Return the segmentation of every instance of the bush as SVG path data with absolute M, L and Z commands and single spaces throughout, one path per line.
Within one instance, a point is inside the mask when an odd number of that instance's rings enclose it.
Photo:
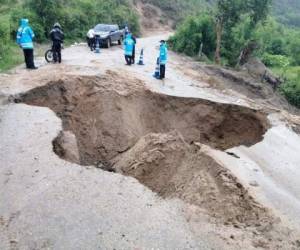
M 254 37 L 259 43 L 261 48 L 259 54 L 264 60 L 268 61 L 268 55 L 280 55 L 288 57 L 290 61 L 290 64 L 295 65 L 300 65 L 300 30 L 295 28 L 294 29 L 286 27 L 278 23 L 273 19 L 270 18 L 264 25 L 260 25 L 255 32 Z M 272 63 L 268 64 L 273 67 Z M 264 55 L 267 53 L 267 56 Z
M 280 75 L 285 79 L 285 83 L 281 85 L 280 90 L 280 91 L 292 105 L 296 106 L 296 107 L 300 108 L 300 67 L 298 66 L 290 66 L 284 69 L 281 67 L 271 69 L 278 75 Z
M 290 40 L 289 49 L 289 53 L 291 56 L 293 61 L 291 62 L 295 65 L 300 65 L 300 31 L 297 36 L 295 36 Z
M 281 91 L 289 102 L 293 105 L 299 108 L 300 108 L 300 76 L 299 74 L 299 79 L 298 81 L 296 80 L 287 81 L 286 83 L 281 86 Z
M 0 57 L 4 57 L 3 56 L 5 53 L 5 48 L 6 48 L 8 43 L 9 43 L 10 36 L 9 21 L 7 17 L 8 16 L 2 16 L 0 19 L 0 35 L 1 39 L 0 46 Z
M 2 53 L 0 60 L 0 72 L 4 71 L 9 69 L 15 65 L 22 63 L 23 59 L 22 51 L 15 43 L 10 41 L 9 43 L 4 46 L 2 45 L 0 49 L 0 50 L 3 49 L 4 53 Z
M 198 55 L 201 43 L 203 44 L 203 52 L 207 57 L 212 57 L 213 53 L 215 49 L 215 36 L 213 20 L 208 14 L 204 14 L 197 17 L 191 17 L 186 20 L 178 29 L 175 35 L 170 38 L 169 42 L 172 49 L 178 52 L 188 54 L 186 55 L 193 56 Z
M 67 39 L 76 39 L 80 38 L 84 39 L 88 30 L 99 23 L 115 23 L 123 26 L 127 23 L 134 33 L 138 34 L 140 30 L 137 13 L 133 10 L 127 1 L 109 0 L 100 0 L 96 1 L 88 0 L 72 0 L 67 2 L 60 0 L 50 0 L 46 1 L 42 0 L 26 0 L 24 4 L 14 8 L 11 12 L 11 25 L 13 27 L 13 33 L 15 34 L 20 18 L 28 18 L 35 33 L 37 42 L 43 42 L 49 39 L 48 36 L 51 29 L 55 22 L 59 22 L 64 30 Z
M 274 55 L 266 53 L 265 53 L 262 58 L 263 63 L 267 66 L 270 67 L 278 67 L 285 68 L 290 65 L 290 59 L 288 57 L 281 55 Z

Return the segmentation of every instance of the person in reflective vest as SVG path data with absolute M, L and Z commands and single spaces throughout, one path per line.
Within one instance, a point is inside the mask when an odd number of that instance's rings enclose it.
M 20 22 L 20 27 L 18 28 L 17 37 L 17 43 L 23 50 L 26 66 L 27 69 L 37 69 L 37 68 L 34 63 L 34 56 L 33 52 L 34 50 L 33 40 L 35 36 L 33 31 L 29 25 L 29 23 L 28 19 L 21 19 Z
M 124 50 L 125 58 L 127 65 L 131 65 L 132 64 L 132 60 L 134 47 L 135 43 L 134 45 L 134 40 L 132 38 L 131 34 L 127 34 L 126 37 L 125 41 L 124 42 Z
M 160 43 L 159 59 L 160 71 L 160 79 L 164 79 L 165 78 L 166 66 L 168 58 L 168 51 L 166 43 L 164 40 L 161 40 Z

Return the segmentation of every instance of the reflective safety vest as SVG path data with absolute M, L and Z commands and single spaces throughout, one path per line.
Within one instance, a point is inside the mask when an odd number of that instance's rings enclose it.
M 33 49 L 33 39 L 35 36 L 31 28 L 28 24 L 28 20 L 26 19 L 22 19 L 21 21 L 21 25 L 18 30 L 17 35 L 17 44 L 18 44 L 24 49 Z

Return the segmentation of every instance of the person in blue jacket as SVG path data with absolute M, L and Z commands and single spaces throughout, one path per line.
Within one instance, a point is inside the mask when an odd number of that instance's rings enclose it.
M 35 37 L 34 33 L 29 25 L 29 23 L 28 19 L 21 19 L 20 22 L 20 27 L 18 28 L 17 37 L 17 43 L 23 50 L 25 59 L 26 67 L 29 69 L 37 69 L 37 68 L 34 63 L 34 59 L 33 50 L 34 46 L 33 45 L 33 38 Z
M 168 59 L 168 51 L 167 47 L 166 42 L 165 40 L 161 40 L 160 43 L 159 61 L 160 67 L 160 79 L 164 79 L 165 77 L 166 68 L 166 64 Z
M 127 34 L 126 37 L 125 41 L 124 42 L 124 50 L 125 58 L 127 65 L 131 65 L 132 64 L 132 60 L 134 47 L 135 44 L 131 34 Z

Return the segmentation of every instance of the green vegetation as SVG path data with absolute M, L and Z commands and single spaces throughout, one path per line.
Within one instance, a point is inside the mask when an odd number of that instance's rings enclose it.
M 197 53 L 196 48 L 199 48 L 201 43 L 207 48 L 215 49 L 215 61 L 219 64 L 221 60 L 221 55 L 227 60 L 230 65 L 235 65 L 242 48 L 246 46 L 251 39 L 251 35 L 259 22 L 264 21 L 269 10 L 270 0 L 250 0 L 246 1 L 234 0 L 218 0 L 215 8 L 212 8 L 209 13 L 202 13 L 194 18 L 188 18 L 178 30 L 175 36 L 171 39 L 171 43 L 174 49 L 179 48 L 179 51 L 192 55 Z M 209 30 L 208 37 L 215 37 L 215 40 L 206 41 L 202 38 L 206 38 L 205 34 L 205 30 Z M 199 35 L 194 39 L 190 40 L 190 34 L 194 35 L 195 31 L 197 34 L 201 33 L 201 39 Z M 212 51 L 208 51 L 208 56 L 212 54 Z
M 66 39 L 70 40 L 85 39 L 87 31 L 98 23 L 116 23 L 121 26 L 128 24 L 134 33 L 139 33 L 139 27 L 138 16 L 133 9 L 130 0 L 99 0 L 95 1 L 91 0 L 46 0 L 28 0 L 18 1 L 0 0 L 0 71 L 5 70 L 22 61 L 22 51 L 20 51 L 15 43 L 15 35 L 18 28 L 20 18 L 28 18 L 35 33 L 37 42 L 43 42 L 48 41 L 48 35 L 50 30 L 55 22 L 59 22 L 65 31 Z
M 66 1 L 62 0 L 25 0 L 23 4 L 18 6 L 11 11 L 11 18 L 10 22 L 14 25 L 14 31 L 16 31 L 16 21 L 25 16 L 30 19 L 31 24 L 37 36 L 37 41 L 43 41 L 48 38 L 48 34 L 55 22 L 59 22 L 65 31 L 66 37 L 70 39 L 79 38 L 85 38 L 88 29 L 99 23 L 116 23 L 122 26 L 123 25 L 128 24 L 133 32 L 138 33 L 139 29 L 138 16 L 132 9 L 129 1 L 125 0 L 99 0 L 95 1 L 91 0 L 70 0 Z
M 300 28 L 291 28 L 278 23 L 271 17 L 266 24 L 259 26 L 255 32 L 254 37 L 258 42 L 259 40 L 260 47 L 258 55 L 266 65 L 272 69 L 274 73 L 284 79 L 284 83 L 280 89 L 290 103 L 300 108 Z
M 9 16 L 8 11 L 15 2 L 13 1 L 4 0 L 0 0 L 0 71 L 8 69 L 14 65 L 20 63 L 22 59 L 22 55 L 18 48 L 11 40 Z M 16 56 L 11 56 L 14 54 Z
M 280 91 L 286 98 L 289 102 L 299 108 L 300 108 L 300 66 L 289 66 L 283 67 L 279 66 L 281 67 L 274 67 L 272 68 L 273 72 L 282 77 L 285 81 L 285 83 L 280 87 Z
M 215 48 L 216 48 L 215 43 L 216 36 L 214 28 L 214 21 L 212 16 L 204 13 L 198 16 L 192 16 L 186 19 L 183 24 L 178 27 L 177 31 L 174 36 L 170 38 L 169 43 L 174 50 L 181 53 L 184 53 L 190 56 L 194 56 L 198 55 L 200 48 L 201 43 L 204 45 L 202 50 L 204 54 L 210 58 L 212 58 L 214 54 Z
M 298 0 L 274 0 L 274 14 L 279 22 L 286 25 L 296 27 L 300 27 L 300 14 L 299 16 L 300 10 L 300 1 Z
M 173 50 L 192 56 L 198 56 L 201 43 L 203 47 L 202 51 L 211 61 L 215 60 L 218 63 L 222 62 L 223 65 L 235 66 L 239 61 L 241 53 L 250 43 L 255 44 L 254 53 L 269 67 L 277 74 L 283 78 L 285 82 L 281 87 L 281 91 L 292 104 L 300 107 L 300 74 L 299 70 L 300 66 L 300 28 L 296 28 L 279 23 L 276 18 L 270 16 L 266 19 L 269 12 L 269 1 L 254 0 L 249 8 L 250 1 L 228 0 L 218 0 L 216 6 L 197 15 L 185 19 L 183 23 L 179 26 L 175 34 L 170 40 L 170 45 Z M 244 6 L 245 2 L 249 5 Z

